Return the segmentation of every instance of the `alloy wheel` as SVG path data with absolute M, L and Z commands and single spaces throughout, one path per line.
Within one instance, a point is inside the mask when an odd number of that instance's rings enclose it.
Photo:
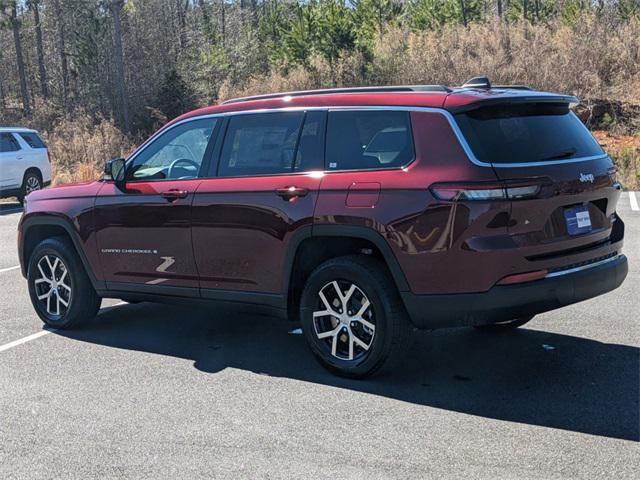
M 313 312 L 313 323 L 315 334 L 325 345 L 333 357 L 343 360 L 355 360 L 366 356 L 373 343 L 376 327 L 373 309 L 369 300 L 363 291 L 354 283 L 344 280 L 335 280 L 323 286 L 318 293 L 318 310 Z
M 34 191 L 40 190 L 41 189 L 41 185 L 39 179 L 35 176 L 32 175 L 27 178 L 26 183 L 25 190 L 26 194 L 28 194 Z
M 48 315 L 55 317 L 61 317 L 67 312 L 71 299 L 72 289 L 68 281 L 69 279 L 68 270 L 61 258 L 51 254 L 43 256 L 37 263 L 38 272 L 35 281 L 35 290 L 38 300 Z

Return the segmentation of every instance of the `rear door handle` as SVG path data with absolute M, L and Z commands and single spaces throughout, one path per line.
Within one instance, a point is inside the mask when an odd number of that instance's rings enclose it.
M 284 187 L 276 189 L 276 194 L 281 197 L 285 200 L 290 200 L 296 197 L 305 197 L 308 193 L 308 189 L 302 187 L 290 186 L 288 187 Z
M 161 193 L 161 196 L 167 200 L 171 202 L 175 201 L 178 199 L 182 199 L 187 197 L 189 191 L 177 189 L 171 189 L 169 190 Z

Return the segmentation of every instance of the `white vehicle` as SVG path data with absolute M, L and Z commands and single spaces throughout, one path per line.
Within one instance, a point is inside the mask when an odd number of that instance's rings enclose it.
M 51 167 L 48 149 L 36 131 L 24 128 L 0 127 L 0 198 L 16 196 L 21 203 L 30 192 L 44 188 L 51 183 Z

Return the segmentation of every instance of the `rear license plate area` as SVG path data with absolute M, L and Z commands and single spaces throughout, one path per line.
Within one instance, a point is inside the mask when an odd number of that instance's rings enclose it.
M 564 211 L 564 215 L 568 234 L 574 236 L 590 232 L 592 228 L 591 220 L 588 207 L 584 206 L 577 206 L 579 207 L 566 208 Z

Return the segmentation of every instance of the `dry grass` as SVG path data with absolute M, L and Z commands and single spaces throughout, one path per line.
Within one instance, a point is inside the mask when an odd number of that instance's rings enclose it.
M 220 93 L 222 98 L 300 89 L 333 86 L 409 84 L 437 84 L 456 85 L 473 76 L 486 73 L 495 84 L 526 84 L 537 89 L 557 91 L 574 94 L 584 99 L 598 98 L 640 103 L 640 20 L 636 19 L 617 25 L 611 25 L 586 14 L 574 27 L 558 23 L 534 25 L 525 22 L 508 25 L 497 21 L 472 24 L 467 28 L 457 25 L 449 25 L 438 31 L 412 32 L 399 28 L 388 31 L 374 46 L 372 62 L 366 66 L 360 53 L 346 54 L 334 66 L 319 58 L 313 60 L 309 69 L 296 68 L 285 73 L 275 70 L 266 75 L 250 78 L 239 84 L 224 84 Z
M 76 114 L 72 118 L 63 120 L 56 123 L 49 132 L 43 132 L 43 136 L 49 148 L 52 160 L 53 180 L 54 185 L 65 183 L 90 180 L 100 177 L 105 161 L 111 158 L 127 155 L 134 147 L 133 141 L 125 135 L 109 120 L 102 120 L 96 123 L 87 114 Z
M 613 160 L 618 170 L 618 179 L 626 190 L 640 190 L 640 135 L 617 135 L 611 132 L 599 131 L 594 131 L 594 135 L 598 141 L 609 154 Z

